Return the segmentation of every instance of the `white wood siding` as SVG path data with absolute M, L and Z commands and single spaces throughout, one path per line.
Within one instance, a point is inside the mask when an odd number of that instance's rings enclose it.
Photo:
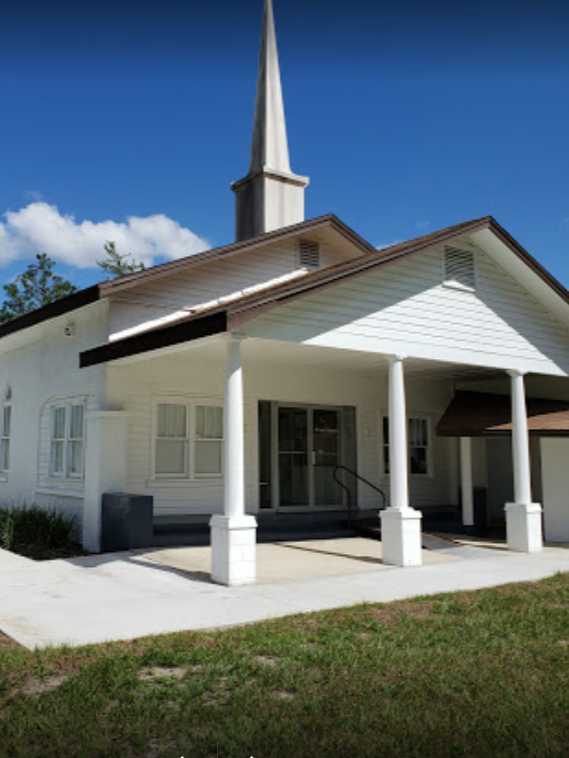
M 365 273 L 274 308 L 247 325 L 246 331 L 255 336 L 356 350 L 387 353 L 402 352 L 413 357 L 500 368 L 513 368 L 553 375 L 566 375 L 569 369 L 569 331 L 494 262 L 487 253 L 478 250 L 475 254 L 477 285 L 475 293 L 443 285 L 442 250 L 433 249 Z
M 0 399 L 4 396 L 8 385 L 12 392 L 12 409 L 10 471 L 0 479 L 0 503 L 35 503 L 59 509 L 77 516 L 77 526 L 80 527 L 84 480 L 58 480 L 49 478 L 49 421 L 47 411 L 48 404 L 57 400 L 81 397 L 85 399 L 87 409 L 99 406 L 104 395 L 104 368 L 79 369 L 79 352 L 104 342 L 107 337 L 107 308 L 105 303 L 97 303 L 77 311 L 71 315 L 53 320 L 13 336 L 14 348 L 3 353 L 0 360 Z M 74 322 L 75 336 L 65 337 L 63 329 L 67 322 Z M 88 456 L 88 440 L 85 438 L 85 456 Z
M 238 297 L 262 285 L 276 284 L 284 277 L 301 276 L 308 271 L 299 264 L 298 240 L 290 240 L 251 251 L 207 262 L 185 271 L 181 271 L 147 284 L 142 284 L 112 298 L 110 335 L 111 339 L 117 339 L 136 330 L 147 328 L 157 320 L 183 316 L 185 311 L 197 306 L 213 305 L 223 298 Z M 323 243 L 320 250 L 321 266 L 329 266 L 354 255 L 350 253 L 342 254 Z

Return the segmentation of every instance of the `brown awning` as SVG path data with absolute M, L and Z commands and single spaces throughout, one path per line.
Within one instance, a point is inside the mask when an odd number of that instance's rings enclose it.
M 511 433 L 511 408 L 509 396 L 465 391 L 458 391 L 438 423 L 436 431 L 439 436 L 464 436 L 468 437 L 502 435 Z M 537 436 L 569 436 L 569 402 L 527 398 L 528 426 L 530 433 Z

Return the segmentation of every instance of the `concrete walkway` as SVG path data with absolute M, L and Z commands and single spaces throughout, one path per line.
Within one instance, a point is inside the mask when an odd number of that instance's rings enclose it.
M 515 554 L 496 546 L 489 548 L 473 545 L 463 546 L 429 536 L 424 567 L 403 569 L 383 565 L 380 561 L 380 544 L 369 540 L 334 540 L 260 545 L 258 549 L 260 584 L 228 589 L 209 582 L 209 548 L 186 548 L 131 552 L 39 563 L 0 555 L 0 630 L 29 648 L 63 644 L 76 645 L 134 638 L 152 634 L 228 626 L 288 615 L 351 605 L 364 602 L 382 602 L 435 593 L 482 588 L 512 582 L 535 580 L 569 570 L 569 549 L 551 546 L 538 555 Z

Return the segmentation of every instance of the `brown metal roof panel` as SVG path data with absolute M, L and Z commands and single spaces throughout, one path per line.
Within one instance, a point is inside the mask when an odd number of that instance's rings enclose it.
M 511 403 L 509 395 L 503 395 L 465 391 L 458 391 L 437 425 L 436 432 L 438 436 L 469 437 L 507 435 L 511 433 Z M 569 402 L 534 398 L 527 398 L 528 429 L 530 433 L 538 436 L 548 434 L 569 434 Z

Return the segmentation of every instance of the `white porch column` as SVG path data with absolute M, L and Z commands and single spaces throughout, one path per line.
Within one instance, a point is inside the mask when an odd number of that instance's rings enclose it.
M 101 552 L 102 498 L 103 494 L 113 492 L 124 492 L 127 484 L 127 428 L 128 414 L 123 411 L 98 410 L 87 412 L 86 420 L 84 499 L 82 519 L 82 545 L 84 549 L 93 552 Z
M 402 566 L 418 566 L 422 564 L 421 541 L 421 513 L 409 507 L 408 474 L 407 418 L 406 411 L 403 360 L 403 356 L 391 356 L 389 367 L 389 451 L 390 473 L 390 507 L 380 513 L 384 563 Z
M 542 510 L 540 504 L 532 502 L 529 444 L 524 378 L 524 373 L 517 371 L 510 371 L 511 383 L 512 427 L 512 446 L 514 481 L 514 502 L 505 505 L 508 546 L 513 550 L 524 552 L 537 552 L 543 548 L 541 516 Z
M 241 336 L 230 335 L 227 345 L 225 371 L 224 414 L 224 515 L 213 515 L 210 521 L 212 558 L 212 579 L 220 584 L 231 585 L 251 583 L 256 580 L 256 518 L 245 514 L 244 417 L 244 403 L 241 355 Z
M 470 437 L 460 437 L 460 459 L 461 481 L 462 519 L 463 526 L 474 526 L 473 488 L 472 467 L 472 441 Z

